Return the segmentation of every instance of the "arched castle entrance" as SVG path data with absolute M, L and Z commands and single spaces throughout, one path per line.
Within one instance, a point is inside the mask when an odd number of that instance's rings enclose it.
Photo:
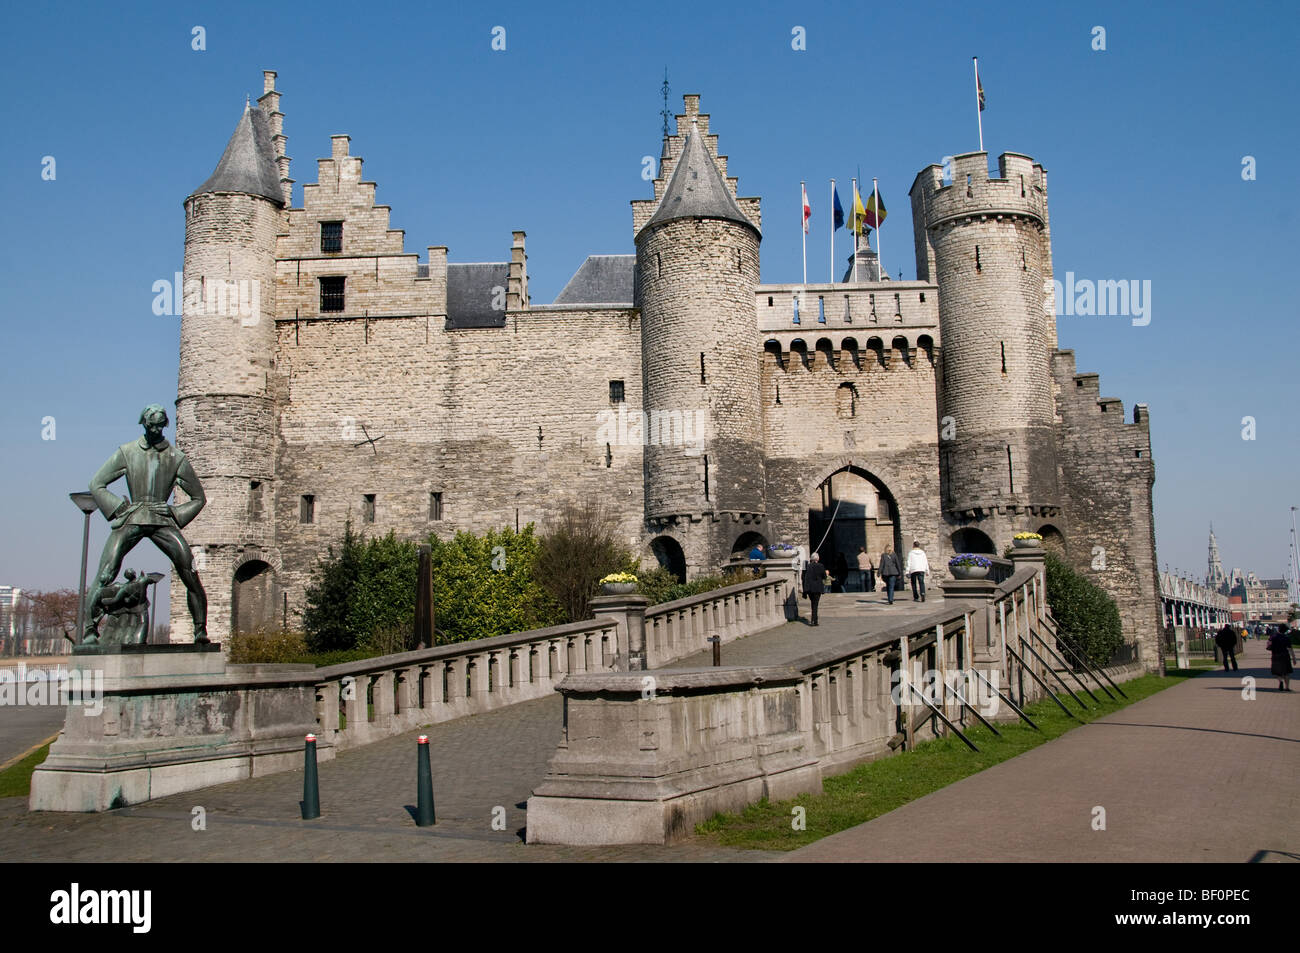
M 253 632 L 262 629 L 275 627 L 282 623 L 278 612 L 279 589 L 273 568 L 263 560 L 252 560 L 239 566 L 235 573 L 232 588 L 231 611 L 231 634 Z
M 655 538 L 651 543 L 651 549 L 659 565 L 674 574 L 679 582 L 686 582 L 686 562 L 684 552 L 681 545 L 677 540 L 670 536 L 663 535 Z
M 835 471 L 816 487 L 808 500 L 808 550 L 819 552 L 823 561 L 833 568 L 836 554 L 843 554 L 851 570 L 856 568 L 856 557 L 861 546 L 878 558 L 887 543 L 899 551 L 903 548 L 897 501 L 882 480 L 868 471 L 850 464 Z
M 1037 530 L 1043 538 L 1042 546 L 1059 557 L 1064 558 L 1066 554 L 1066 540 L 1061 531 L 1055 525 L 1047 524 Z
M 996 555 L 996 548 L 992 539 L 985 533 L 977 528 L 965 527 L 953 533 L 951 539 L 952 548 L 954 553 L 971 553 Z
M 739 535 L 732 545 L 732 555 L 747 555 L 756 544 L 762 546 L 766 552 L 768 544 L 768 539 L 760 533 L 751 531 Z

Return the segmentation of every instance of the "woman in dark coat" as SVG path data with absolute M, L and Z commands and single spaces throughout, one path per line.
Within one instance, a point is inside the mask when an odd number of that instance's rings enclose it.
M 1291 676 L 1294 669 L 1294 653 L 1291 643 L 1289 630 L 1283 630 L 1270 636 L 1267 645 L 1271 655 L 1271 673 L 1279 678 L 1279 691 L 1289 691 Z

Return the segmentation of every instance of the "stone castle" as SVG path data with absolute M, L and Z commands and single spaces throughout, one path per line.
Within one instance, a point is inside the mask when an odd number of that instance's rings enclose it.
M 414 538 L 545 522 L 565 499 L 599 498 L 611 505 L 633 550 L 685 577 L 715 570 L 735 552 L 778 541 L 850 555 L 921 541 L 940 579 L 952 551 L 1000 553 L 1018 531 L 1036 531 L 1117 598 L 1129 639 L 1152 666 L 1160 620 L 1151 497 L 1154 475 L 1145 405 L 1126 423 L 1120 400 L 1101 396 L 1097 374 L 1077 373 L 1072 351 L 1058 349 L 1053 308 L 1043 300 L 1052 278 L 1046 172 L 1028 156 L 1005 152 L 991 177 L 986 152 L 955 156 L 947 178 L 937 164 L 921 170 L 911 189 L 918 281 L 888 280 L 870 249 L 860 249 L 841 283 L 760 284 L 761 199 L 741 196 L 697 96 L 689 95 L 664 146 L 653 199 L 631 201 L 635 254 L 592 255 L 550 305 L 530 300 L 524 231 L 514 231 L 507 261 L 453 264 L 444 245 L 409 253 L 344 134 L 336 136 L 295 209 L 276 73 L 267 71 L 263 96 L 245 110 L 213 174 L 187 199 L 176 435 L 204 484 L 210 503 L 186 533 L 200 554 L 212 637 L 294 619 L 314 565 L 350 519 L 361 531 Z M 182 587 L 172 586 L 174 639 L 189 635 Z

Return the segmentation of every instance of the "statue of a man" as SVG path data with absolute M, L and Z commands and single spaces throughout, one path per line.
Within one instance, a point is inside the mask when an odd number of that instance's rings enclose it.
M 143 437 L 120 446 L 90 481 L 90 492 L 102 514 L 111 521 L 112 530 L 106 542 L 92 589 L 87 595 L 87 622 L 82 644 L 97 644 L 100 636 L 92 614 L 100 599 L 102 590 L 113 582 L 127 553 L 142 539 L 148 537 L 168 556 L 187 591 L 187 600 L 197 644 L 209 642 L 206 629 L 207 599 L 194 565 L 190 547 L 179 531 L 196 517 L 207 501 L 199 481 L 186 456 L 163 437 L 162 431 L 170 422 L 164 407 L 153 403 L 142 410 L 139 422 L 145 428 Z M 115 496 L 106 486 L 125 475 L 130 499 Z M 177 485 L 190 497 L 189 502 L 170 506 L 167 501 Z

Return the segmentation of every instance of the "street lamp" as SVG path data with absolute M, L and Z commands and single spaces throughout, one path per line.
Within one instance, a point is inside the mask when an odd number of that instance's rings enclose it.
M 87 491 L 69 493 L 69 497 L 85 516 L 81 565 L 80 585 L 78 598 L 77 625 L 75 644 L 80 643 L 85 625 L 85 600 L 90 520 L 91 515 L 97 508 L 91 493 Z

